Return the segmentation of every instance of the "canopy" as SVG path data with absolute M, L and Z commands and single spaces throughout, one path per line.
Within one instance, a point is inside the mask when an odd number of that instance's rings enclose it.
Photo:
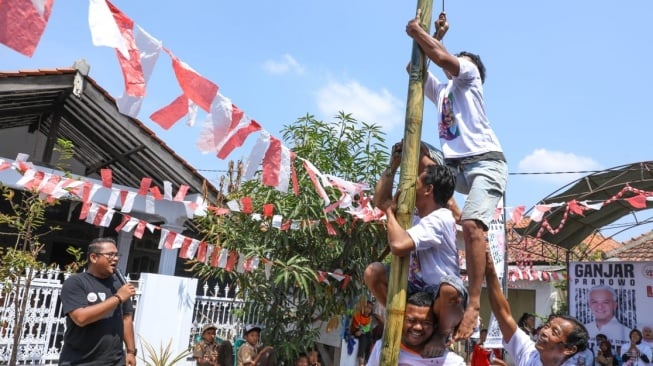
M 651 193 L 653 189 L 653 161 L 645 161 L 621 166 L 588 175 L 562 188 L 540 201 L 537 205 L 560 204 L 545 214 L 542 220 L 538 222 L 532 220 L 525 228 L 514 228 L 523 237 L 529 236 L 538 237 L 548 242 L 567 249 L 572 248 L 597 231 L 629 214 L 633 217 L 633 221 L 623 225 L 622 232 L 636 226 L 653 222 L 653 217 L 640 218 L 634 213 L 653 208 L 653 201 L 649 200 L 644 201 L 642 208 L 635 208 L 626 199 L 639 195 L 644 191 Z M 575 200 L 577 202 L 586 202 L 592 204 L 602 203 L 598 209 L 586 209 L 580 215 L 568 211 L 568 203 Z M 546 222 L 553 229 L 554 233 L 546 227 Z M 527 213 L 532 213 L 535 208 L 531 208 Z

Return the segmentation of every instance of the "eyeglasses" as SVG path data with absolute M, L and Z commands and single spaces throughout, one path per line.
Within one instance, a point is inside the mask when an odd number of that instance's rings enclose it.
M 114 259 L 115 258 L 119 258 L 121 257 L 121 253 L 115 252 L 111 252 L 113 253 L 94 253 L 97 254 L 102 255 L 110 261 Z

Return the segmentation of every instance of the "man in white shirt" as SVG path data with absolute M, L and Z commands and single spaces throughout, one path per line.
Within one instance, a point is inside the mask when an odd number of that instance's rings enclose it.
M 563 315 L 559 316 L 553 316 L 543 327 L 540 331 L 536 342 L 532 341 L 528 335 L 518 327 L 516 321 L 512 318 L 510 306 L 502 291 L 491 255 L 486 252 L 486 267 L 485 274 L 490 305 L 498 323 L 503 337 L 504 348 L 513 359 L 516 366 L 558 366 L 563 365 L 567 366 L 576 365 L 576 355 L 587 348 L 589 337 L 586 329 L 579 321 L 572 317 Z
M 591 338 L 595 338 L 597 334 L 605 334 L 613 347 L 622 346 L 629 343 L 629 336 L 630 329 L 622 324 L 615 318 L 615 314 L 618 304 L 616 300 L 616 293 L 614 289 L 608 286 L 603 285 L 593 287 L 589 293 L 589 306 L 595 320 L 589 323 L 584 324 L 588 331 Z
M 464 237 L 466 265 L 469 285 L 469 301 L 462 320 L 455 334 L 455 340 L 465 340 L 470 337 L 477 322 L 480 309 L 480 299 L 485 260 L 483 256 L 487 234 L 497 206 L 505 192 L 508 175 L 507 164 L 501 145 L 491 126 L 485 108 L 483 93 L 483 83 L 485 79 L 485 68 L 479 56 L 468 52 L 461 52 L 456 55 L 449 53 L 440 41 L 448 28 L 445 12 L 441 13 L 436 23 L 437 33 L 432 37 L 420 25 L 420 12 L 408 24 L 405 31 L 420 47 L 424 53 L 433 63 L 441 68 L 446 76 L 447 80 L 439 80 L 429 72 L 424 85 L 424 94 L 437 106 L 438 118 L 438 135 L 447 166 L 451 167 L 456 173 L 456 191 L 467 196 L 463 206 L 460 221 Z
M 398 360 L 398 366 L 417 366 L 421 365 L 440 366 L 466 366 L 465 362 L 462 357 L 450 351 L 446 350 L 442 356 L 433 358 L 423 358 L 421 355 L 424 347 L 433 334 L 435 327 L 435 319 L 432 310 L 433 299 L 432 295 L 426 292 L 416 292 L 407 299 L 403 324 L 402 331 L 401 347 Z M 379 366 L 380 360 L 382 345 L 382 340 L 376 342 L 366 366 Z

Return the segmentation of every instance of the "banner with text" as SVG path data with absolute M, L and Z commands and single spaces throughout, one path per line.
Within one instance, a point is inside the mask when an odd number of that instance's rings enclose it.
M 653 282 L 653 262 L 570 262 L 568 270 L 569 280 L 569 313 L 585 325 L 590 335 L 590 346 L 596 352 L 597 347 L 595 338 L 597 334 L 605 334 L 611 343 L 615 352 L 621 353 L 621 347 L 625 350 L 630 342 L 629 334 L 632 329 L 636 328 L 643 332 L 645 342 L 653 346 Z

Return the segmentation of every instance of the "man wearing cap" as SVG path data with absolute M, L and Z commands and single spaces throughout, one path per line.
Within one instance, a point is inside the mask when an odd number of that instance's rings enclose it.
M 233 366 L 233 349 L 231 343 L 227 341 L 224 341 L 220 343 L 216 342 L 216 333 L 217 327 L 212 324 L 207 324 L 202 328 L 201 335 L 201 340 L 193 347 L 193 357 L 196 361 L 198 366 Z
M 418 291 L 429 292 L 433 297 L 433 311 L 435 315 L 437 327 L 431 340 L 424 349 L 422 355 L 426 357 L 437 357 L 442 355 L 455 329 L 462 318 L 467 297 L 467 293 L 460 276 L 456 243 L 456 224 L 452 212 L 446 207 L 453 195 L 455 184 L 453 172 L 447 167 L 433 160 L 426 145 L 422 144 L 419 175 L 415 184 L 415 207 L 417 216 L 412 227 L 407 230 L 400 226 L 395 215 L 397 203 L 392 196 L 393 179 L 401 160 L 401 144 L 396 144 L 393 149 L 389 167 L 382 175 L 375 189 L 374 205 L 386 213 L 388 242 L 392 254 L 400 257 L 410 256 L 408 274 L 408 295 Z M 367 267 L 364 275 L 365 283 L 372 293 L 381 304 L 385 305 L 387 300 L 388 272 L 385 265 L 376 261 Z
M 238 348 L 237 361 L 237 366 L 253 366 L 274 365 L 274 358 L 273 347 L 269 346 L 266 346 L 259 350 L 258 346 L 261 328 L 255 325 L 247 325 L 244 330 L 243 336 L 246 342 Z

